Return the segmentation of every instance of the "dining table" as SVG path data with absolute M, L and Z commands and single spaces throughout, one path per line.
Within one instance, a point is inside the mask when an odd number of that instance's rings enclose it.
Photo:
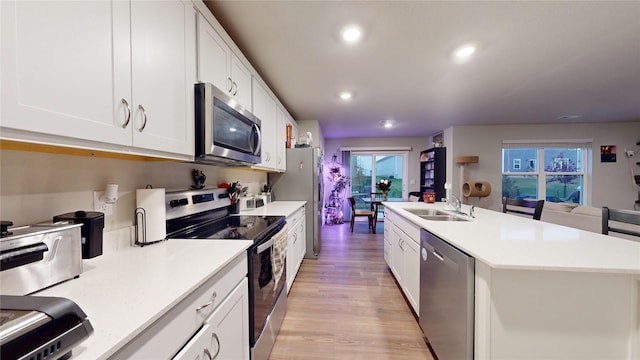
M 361 200 L 367 204 L 369 204 L 371 208 L 372 208 L 374 213 L 373 222 L 373 228 L 375 229 L 376 225 L 377 225 L 379 206 L 381 206 L 383 202 L 403 202 L 407 201 L 407 200 L 400 198 L 387 198 L 387 200 L 379 199 L 369 197 L 367 198 L 361 198 Z

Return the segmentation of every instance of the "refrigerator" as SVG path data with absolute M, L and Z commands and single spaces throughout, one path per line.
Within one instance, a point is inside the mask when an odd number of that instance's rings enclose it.
M 319 147 L 309 147 L 305 148 L 294 148 L 286 149 L 286 173 L 269 173 L 268 178 L 272 193 L 273 200 L 280 201 L 294 200 L 299 201 L 307 201 L 306 208 L 306 249 L 305 258 L 316 258 L 320 255 L 321 245 L 320 228 L 323 223 L 323 200 L 324 196 L 323 181 L 323 155 Z

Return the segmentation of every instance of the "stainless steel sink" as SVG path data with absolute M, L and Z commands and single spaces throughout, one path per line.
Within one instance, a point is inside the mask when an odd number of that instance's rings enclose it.
M 444 221 L 469 221 L 469 219 L 457 216 L 451 215 L 418 215 L 423 219 L 427 220 Z
M 403 209 L 408 212 L 426 220 L 443 221 L 469 221 L 469 219 L 461 216 L 457 216 L 445 211 L 434 209 Z
M 410 213 L 421 217 L 426 216 L 434 216 L 451 215 L 448 213 L 440 210 L 432 209 L 403 209 Z

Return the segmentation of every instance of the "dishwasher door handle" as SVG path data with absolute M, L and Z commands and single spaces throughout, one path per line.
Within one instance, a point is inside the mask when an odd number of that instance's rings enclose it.
M 432 253 L 435 257 L 444 262 L 444 257 L 435 250 L 433 250 Z

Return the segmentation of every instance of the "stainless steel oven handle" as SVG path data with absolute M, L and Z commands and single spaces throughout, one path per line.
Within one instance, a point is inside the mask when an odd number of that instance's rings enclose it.
M 273 244 L 274 240 L 273 238 L 270 239 L 257 247 L 257 254 L 259 254 L 271 248 Z

